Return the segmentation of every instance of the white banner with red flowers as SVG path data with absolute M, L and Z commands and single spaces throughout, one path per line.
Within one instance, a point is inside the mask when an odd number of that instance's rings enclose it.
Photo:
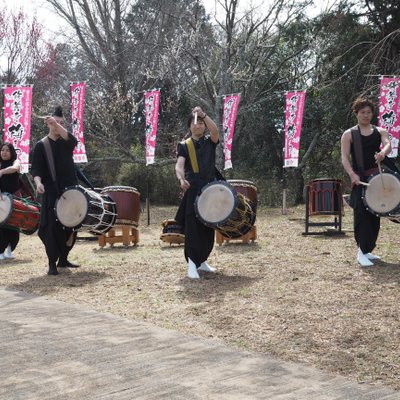
M 71 83 L 70 87 L 71 95 L 71 123 L 72 133 L 78 141 L 77 145 L 74 150 L 73 157 L 75 163 L 80 163 L 87 162 L 87 158 L 84 140 L 84 107 L 86 87 L 86 82 L 78 82 L 76 83 Z
M 19 160 L 21 164 L 21 173 L 28 173 L 29 161 L 29 153 L 30 139 L 32 104 L 32 89 L 31 85 L 26 87 L 4 87 L 4 142 L 12 143 L 16 151 Z
M 232 168 L 232 161 L 231 157 L 232 149 L 233 137 L 238 109 L 240 100 L 240 94 L 232 94 L 234 95 L 225 96 L 224 99 L 223 118 L 222 125 L 224 137 L 224 158 L 225 156 L 224 170 Z
M 387 130 L 391 142 L 392 150 L 388 157 L 397 157 L 399 144 L 400 132 L 400 78 L 382 78 L 380 85 L 379 117 L 379 126 L 384 128 Z
M 286 96 L 285 121 L 285 136 L 284 159 L 284 167 L 297 167 L 298 163 L 300 144 L 300 140 L 304 107 L 306 92 L 288 92 Z
M 160 99 L 160 90 L 153 90 L 144 93 L 145 101 L 145 120 L 146 126 L 145 130 L 146 142 L 146 166 L 150 164 L 154 164 L 155 152 L 155 147 L 158 124 L 159 105 Z

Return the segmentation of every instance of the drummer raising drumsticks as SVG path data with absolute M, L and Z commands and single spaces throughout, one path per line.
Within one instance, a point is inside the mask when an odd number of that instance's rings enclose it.
M 199 278 L 198 270 L 209 272 L 215 272 L 214 268 L 210 267 L 207 260 L 213 248 L 214 242 L 214 229 L 203 225 L 196 217 L 194 205 L 197 196 L 203 187 L 212 181 L 222 177 L 215 166 L 215 150 L 219 140 L 218 128 L 213 120 L 198 106 L 193 108 L 187 120 L 188 138 L 178 144 L 177 155 L 177 160 L 175 168 L 177 178 L 181 189 L 184 193 L 181 203 L 174 220 L 184 228 L 185 240 L 184 254 L 188 265 L 188 278 L 195 279 Z
M 391 146 L 388 134 L 385 129 L 370 124 L 373 117 L 375 109 L 373 104 L 370 100 L 363 98 L 358 98 L 353 103 L 352 110 L 357 120 L 357 125 L 345 131 L 342 136 L 341 141 L 341 157 L 343 166 L 350 178 L 352 189 L 350 199 L 350 204 L 353 209 L 354 231 L 355 239 L 358 247 L 357 256 L 358 263 L 362 266 L 370 266 L 374 265 L 372 261 L 381 258 L 371 253 L 376 245 L 380 227 L 380 217 L 369 212 L 366 208 L 362 199 L 363 188 L 369 176 L 373 174 L 379 173 L 378 165 L 385 161 L 385 157 L 391 152 Z
M 56 219 L 54 211 L 55 204 L 57 199 L 64 189 L 69 186 L 74 186 L 78 184 L 76 172 L 73 159 L 73 150 L 77 144 L 77 140 L 72 134 L 67 132 L 62 109 L 59 105 L 52 115 L 43 117 L 45 123 L 49 129 L 48 135 L 37 143 L 33 152 L 32 173 L 38 194 L 43 194 L 41 213 L 41 219 L 38 234 L 44 245 L 48 259 L 49 265 L 48 275 L 58 275 L 57 267 L 79 267 L 68 261 L 67 257 L 75 242 L 76 236 L 76 232 L 66 231 Z

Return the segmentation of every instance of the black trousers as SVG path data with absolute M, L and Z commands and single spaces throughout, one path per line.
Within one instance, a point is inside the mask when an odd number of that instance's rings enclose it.
M 68 254 L 75 244 L 77 233 L 69 231 L 63 229 L 62 225 L 57 221 L 54 209 L 56 199 L 55 195 L 49 194 L 51 195 L 44 196 L 41 211 L 41 217 L 38 235 L 45 247 L 46 252 L 50 265 L 60 260 L 63 261 L 67 260 Z
M 350 203 L 353 208 L 354 232 L 355 239 L 358 246 L 364 254 L 367 253 L 372 252 L 376 245 L 380 228 L 380 217 L 378 217 L 368 211 L 365 206 L 362 199 L 362 192 L 363 188 L 359 185 L 353 188 L 351 195 L 351 201 Z
M 201 263 L 207 260 L 214 246 L 214 229 L 208 227 L 198 220 L 195 213 L 195 209 L 194 205 L 198 190 L 189 188 L 182 199 L 181 204 L 176 215 L 175 220 L 183 227 L 185 235 L 185 242 L 184 255 L 187 262 L 189 258 L 195 263 L 197 267 L 200 267 Z
M 10 245 L 11 247 L 11 251 L 14 251 L 19 241 L 20 236 L 20 232 L 17 230 L 9 229 L 5 228 L 1 228 L 0 231 L 0 254 L 4 253 L 5 249 Z

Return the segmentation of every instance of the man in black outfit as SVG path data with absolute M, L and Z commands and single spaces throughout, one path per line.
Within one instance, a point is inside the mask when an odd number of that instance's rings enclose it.
M 44 120 L 49 129 L 48 135 L 36 144 L 33 154 L 32 169 L 32 173 L 38 194 L 43 194 L 40 225 L 38 235 L 44 244 L 49 263 L 48 275 L 58 275 L 57 267 L 79 267 L 66 259 L 75 242 L 76 236 L 76 232 L 67 231 L 62 228 L 61 224 L 57 221 L 54 209 L 56 201 L 66 187 L 73 186 L 78 184 L 73 158 L 73 151 L 77 143 L 77 139 L 71 134 L 66 131 L 62 108 L 57 106 L 52 116 L 46 116 Z
M 185 238 L 185 247 L 184 251 L 185 257 L 188 263 L 188 277 L 192 279 L 199 279 L 198 270 L 210 272 L 215 272 L 215 269 L 208 265 L 207 259 L 213 248 L 214 240 L 214 230 L 206 226 L 197 218 L 195 213 L 194 204 L 196 197 L 204 186 L 208 183 L 216 179 L 215 156 L 215 150 L 219 140 L 219 136 L 218 129 L 214 121 L 199 107 L 195 107 L 188 119 L 188 126 L 190 133 L 190 137 L 178 145 L 178 156 L 175 168 L 177 177 L 181 188 L 184 193 L 182 200 L 175 219 L 184 228 Z M 196 167 L 194 168 L 193 160 L 191 159 L 189 145 L 192 146 L 196 161 Z M 211 134 L 205 134 L 207 128 Z
M 357 261 L 362 266 L 370 266 L 374 265 L 372 261 L 381 258 L 371 253 L 375 247 L 380 228 L 380 218 L 367 210 L 362 199 L 362 182 L 367 182 L 368 177 L 379 172 L 377 163 L 384 162 L 386 157 L 391 151 L 391 146 L 388 134 L 385 129 L 371 125 L 371 121 L 374 113 L 374 106 L 372 102 L 367 99 L 357 98 L 353 104 L 352 109 L 357 119 L 358 124 L 354 127 L 347 130 L 343 133 L 341 141 L 341 153 L 342 163 L 344 168 L 350 177 L 352 189 L 350 203 L 353 208 L 354 226 L 354 233 L 356 242 L 358 246 Z

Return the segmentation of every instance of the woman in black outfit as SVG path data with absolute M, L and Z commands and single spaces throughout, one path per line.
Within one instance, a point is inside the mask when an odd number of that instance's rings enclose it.
M 2 145 L 0 153 L 0 189 L 2 193 L 5 192 L 13 194 L 19 189 L 19 180 L 20 164 L 13 144 L 7 142 Z M 0 227 L 0 261 L 6 258 L 10 259 L 14 258 L 13 253 L 19 241 L 19 229 L 9 229 L 4 227 Z

